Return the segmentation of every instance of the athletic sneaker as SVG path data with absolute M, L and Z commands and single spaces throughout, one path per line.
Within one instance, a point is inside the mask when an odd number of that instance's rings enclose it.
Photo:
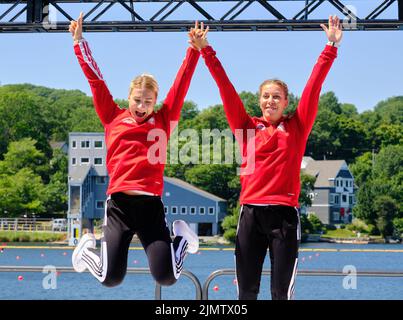
M 75 271 L 80 273 L 86 270 L 86 266 L 84 261 L 82 259 L 82 255 L 85 249 L 90 248 L 96 249 L 96 240 L 94 235 L 90 233 L 85 233 L 81 238 L 79 242 L 73 252 L 72 257 L 72 264 Z
M 181 220 L 175 220 L 173 223 L 173 232 L 175 236 L 180 236 L 184 238 L 188 243 L 188 252 L 193 254 L 197 252 L 199 247 L 199 241 L 198 237 L 185 221 Z

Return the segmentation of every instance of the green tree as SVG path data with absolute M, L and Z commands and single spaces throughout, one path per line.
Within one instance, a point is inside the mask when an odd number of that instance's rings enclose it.
M 301 185 L 301 189 L 299 199 L 299 203 L 301 207 L 308 207 L 312 205 L 312 200 L 310 196 L 308 195 L 314 190 L 314 186 L 316 179 L 316 177 L 312 176 L 301 171 L 300 177 Z
M 37 142 L 30 138 L 24 138 L 24 139 L 10 143 L 7 152 L 4 156 L 4 160 L 0 162 L 0 173 L 10 175 L 16 174 L 20 170 L 24 168 L 28 168 L 34 173 L 40 175 L 43 179 L 48 180 L 48 174 L 49 168 L 48 161 L 44 153 L 37 149 L 35 146 Z
M 376 221 L 376 225 L 378 229 L 383 237 L 392 236 L 394 231 L 393 220 L 398 214 L 398 207 L 396 201 L 389 196 L 385 195 L 382 195 L 375 198 L 374 203 L 374 209 L 378 216 Z
M 374 145 L 377 147 L 385 147 L 389 145 L 402 145 L 403 143 L 403 124 L 387 124 L 383 123 L 378 126 L 373 132 L 375 137 L 374 141 Z
M 380 116 L 382 123 L 393 124 L 403 124 L 403 96 L 396 96 L 380 102 L 374 107 L 374 112 Z
M 48 142 L 49 138 L 50 127 L 43 117 L 43 104 L 45 100 L 39 97 L 22 92 L 10 92 L 5 88 L 0 88 L 0 156 L 5 153 L 8 145 L 12 141 L 16 141 L 25 138 L 31 138 L 36 140 L 38 148 L 45 153 L 46 156 L 51 155 L 51 149 Z
M 50 162 L 50 179 L 49 183 L 45 187 L 45 206 L 47 214 L 53 214 L 57 213 L 62 214 L 67 211 L 67 183 L 68 161 L 67 157 L 60 148 L 53 151 L 53 157 Z
M 325 93 L 320 96 L 319 103 L 319 110 L 323 110 L 325 109 L 330 111 L 333 113 L 337 114 L 341 114 L 342 113 L 342 109 L 337 97 L 336 96 L 334 92 L 330 91 Z
M 230 212 L 224 219 L 221 225 L 224 231 L 224 233 L 223 237 L 227 240 L 233 243 L 235 242 L 236 236 L 236 232 L 241 208 L 239 203 L 238 203 L 235 208 L 233 208 Z
M 312 226 L 312 232 L 317 233 L 321 232 L 323 229 L 323 224 L 319 218 L 314 214 L 310 214 L 309 216 L 308 214 L 308 219 L 310 223 Z
M 191 168 L 185 172 L 186 181 L 200 188 L 220 197 L 224 199 L 228 199 L 232 197 L 238 190 L 233 190 L 229 187 L 229 183 L 236 174 L 233 165 L 228 165 L 210 164 L 208 165 L 200 164 Z
M 363 186 L 365 182 L 367 182 L 372 176 L 373 164 L 372 158 L 373 156 L 371 152 L 367 152 L 356 158 L 354 163 L 350 165 L 349 166 L 349 170 L 350 169 L 354 177 L 355 184 L 359 187 Z
M 29 168 L 23 168 L 13 175 L 0 174 L 0 215 L 4 217 L 20 217 L 26 214 L 26 215 L 39 214 L 45 212 L 45 187 L 40 176 L 36 174 Z
M 346 116 L 350 118 L 354 118 L 354 117 L 358 116 L 358 112 L 356 107 L 355 106 L 355 105 L 347 103 L 342 103 L 340 107 L 341 107 L 341 113 Z

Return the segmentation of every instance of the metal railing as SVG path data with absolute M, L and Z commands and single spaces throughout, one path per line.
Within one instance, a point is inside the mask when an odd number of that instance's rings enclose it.
M 39 231 L 61 231 L 59 230 L 54 230 L 52 222 L 52 219 L 42 219 L 38 218 L 34 219 L 30 218 L 0 218 L 0 231 L 26 231 L 30 232 Z
M 43 266 L 0 266 L 0 272 L 43 272 L 44 268 Z M 192 273 L 186 270 L 181 271 L 181 275 L 186 277 L 190 279 L 194 285 L 196 290 L 195 300 L 202 300 L 202 287 L 198 278 Z M 150 269 L 146 268 L 127 268 L 127 273 L 134 274 L 151 274 Z M 156 283 L 155 290 L 155 300 L 162 300 L 162 286 Z M 71 267 L 62 266 L 60 267 L 56 267 L 57 272 L 64 272 L 75 273 L 76 271 Z M 89 270 L 84 271 L 89 273 Z
M 213 279 L 219 276 L 230 275 L 235 275 L 236 271 L 233 269 L 220 269 L 211 273 L 206 280 L 203 286 L 202 293 L 202 300 L 208 300 L 208 293 L 209 287 Z M 346 274 L 341 271 L 333 270 L 297 270 L 297 276 L 346 276 Z M 357 276 L 372 277 L 403 277 L 403 272 L 383 271 L 357 271 L 356 274 Z M 268 270 L 263 270 L 261 275 L 270 275 L 272 271 Z
M 234 276 L 236 273 L 235 269 L 220 269 L 210 273 L 202 287 L 198 278 L 192 273 L 184 269 L 181 274 L 182 275 L 190 279 L 196 288 L 195 300 L 208 300 L 208 292 L 210 284 L 216 277 L 228 275 Z M 403 271 L 356 271 L 356 277 L 403 277 Z M 299 270 L 297 274 L 299 276 L 346 276 L 346 274 L 341 271 L 333 270 Z M 43 266 L 0 266 L 0 272 L 43 272 L 44 268 Z M 126 273 L 133 274 L 152 274 L 149 268 L 128 268 Z M 162 286 L 156 283 L 155 290 L 155 300 L 162 300 Z M 56 268 L 58 272 L 66 272 L 75 273 L 74 268 L 62 266 Z M 263 270 L 261 275 L 270 275 L 272 271 L 268 270 Z

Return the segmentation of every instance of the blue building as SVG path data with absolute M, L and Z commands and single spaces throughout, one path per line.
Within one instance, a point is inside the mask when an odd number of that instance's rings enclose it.
M 330 224 L 351 223 L 353 216 L 353 208 L 356 202 L 355 195 L 357 188 L 355 185 L 354 178 L 347 164 L 344 160 L 315 160 L 310 157 L 304 157 L 300 167 L 304 172 L 313 176 L 316 178 L 314 189 L 310 195 L 312 202 L 312 207 L 304 208 L 307 214 L 314 214 L 325 224 Z
M 95 220 L 104 218 L 106 194 L 109 179 L 106 167 L 106 149 L 103 133 L 88 133 L 78 132 L 69 134 L 68 155 L 69 160 L 68 173 L 68 223 L 69 245 L 75 245 L 79 239 L 84 228 L 93 230 Z M 174 220 L 181 219 L 190 224 L 191 228 L 200 235 L 216 235 L 220 233 L 220 224 L 227 212 L 227 204 L 225 200 L 191 185 L 179 179 L 164 177 L 164 189 L 162 197 L 168 224 L 170 228 Z

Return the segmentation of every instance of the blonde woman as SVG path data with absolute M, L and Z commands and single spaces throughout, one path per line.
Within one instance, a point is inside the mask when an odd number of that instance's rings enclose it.
M 110 287 L 120 284 L 126 274 L 129 245 L 134 234 L 138 236 L 145 250 L 152 275 L 160 285 L 173 285 L 179 276 L 183 267 L 183 261 L 187 253 L 195 253 L 198 249 L 198 237 L 183 220 L 174 221 L 173 228 L 174 238 L 172 242 L 165 218 L 164 208 L 161 198 L 163 183 L 164 162 L 155 163 L 149 156 L 149 149 L 155 142 L 147 138 L 151 130 L 163 130 L 168 138 L 180 116 L 181 109 L 200 55 L 198 51 L 190 45 L 174 82 L 160 110 L 155 113 L 154 108 L 157 101 L 158 85 L 153 76 L 145 74 L 138 76 L 131 82 L 128 96 L 129 109 L 121 109 L 114 101 L 89 48 L 88 42 L 82 37 L 83 14 L 81 13 L 77 21 L 72 21 L 69 28 L 74 40 L 74 50 L 80 65 L 91 87 L 95 109 L 104 127 L 107 152 L 106 164 L 109 176 L 108 195 L 103 226 L 103 235 L 101 241 L 101 249 L 99 253 L 95 250 L 95 236 L 89 233 L 83 235 L 73 253 L 72 262 L 74 269 L 79 273 L 87 269 L 104 285 Z M 164 149 L 159 151 L 165 153 L 167 141 L 163 141 Z
M 288 87 L 283 81 L 275 79 L 264 81 L 259 88 L 259 102 L 263 117 L 252 117 L 247 114 L 241 100 L 226 74 L 212 47 L 208 44 L 207 37 L 208 27 L 194 28 L 193 33 L 193 44 L 199 48 L 207 66 L 218 86 L 229 125 L 239 142 L 244 161 L 241 167 L 241 188 L 240 203 L 242 207 L 237 229 L 235 256 L 239 299 L 257 299 L 260 286 L 260 281 L 263 264 L 268 247 L 270 251 L 271 271 L 271 289 L 272 299 L 289 299 L 293 297 L 298 258 L 298 249 L 300 237 L 299 213 L 297 209 L 300 190 L 300 167 L 308 138 L 316 117 L 321 87 L 337 55 L 338 47 L 342 37 L 341 23 L 337 17 L 329 17 L 328 26 L 321 25 L 327 36 L 328 42 L 321 54 L 304 89 L 295 115 L 285 117 L 283 113 L 288 105 Z M 253 138 L 248 138 L 247 130 L 254 132 Z M 254 144 L 254 148 L 247 148 L 250 143 Z

